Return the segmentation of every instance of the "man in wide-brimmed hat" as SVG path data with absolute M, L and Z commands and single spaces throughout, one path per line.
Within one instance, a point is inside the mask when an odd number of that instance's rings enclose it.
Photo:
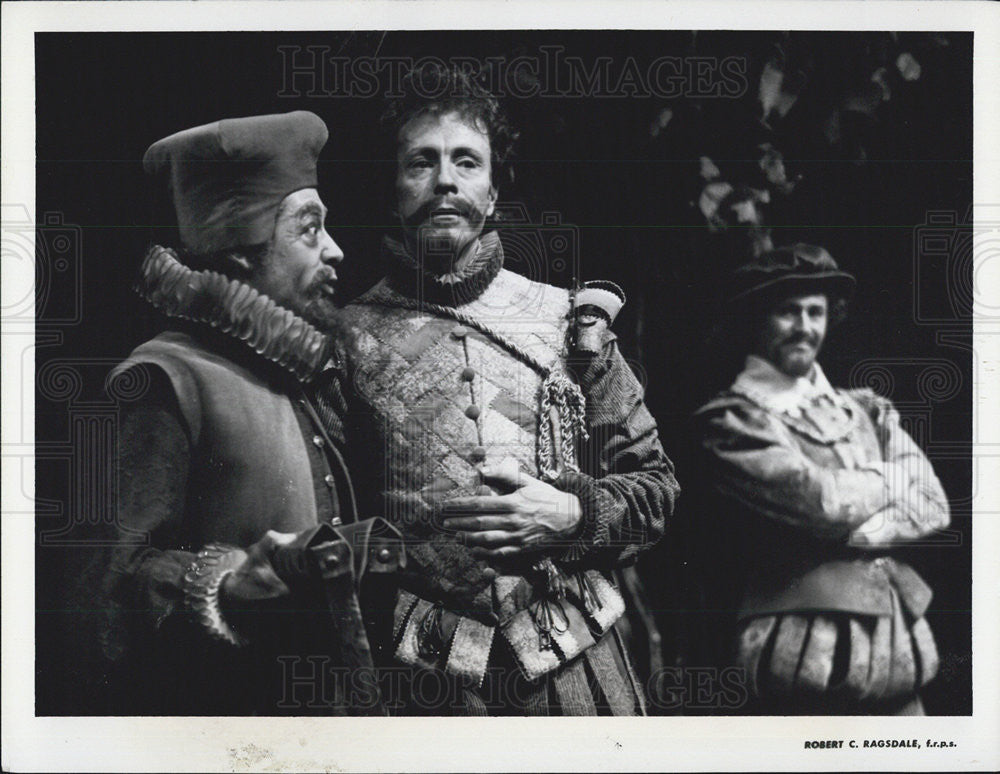
M 924 617 L 932 592 L 914 570 L 893 557 L 893 550 L 950 523 L 948 502 L 927 458 L 905 432 L 890 401 L 866 389 L 833 389 L 817 360 L 830 325 L 842 317 L 856 282 L 823 248 L 799 243 L 766 253 L 733 273 L 727 297 L 729 322 L 745 348 L 745 367 L 729 388 L 695 413 L 710 484 L 719 497 L 718 511 L 703 515 L 720 545 L 730 538 L 743 570 L 736 585 L 731 567 L 725 568 L 726 586 L 737 587 L 735 598 L 721 604 L 737 611 L 727 645 L 745 672 L 753 711 L 763 714 L 806 713 L 921 714 L 918 689 L 933 677 L 939 664 L 933 638 Z
M 150 247 L 135 288 L 165 319 L 167 330 L 136 348 L 112 373 L 108 389 L 122 400 L 117 468 L 120 487 L 116 513 L 120 532 L 104 583 L 111 620 L 104 646 L 134 701 L 120 701 L 121 712 L 145 714 L 226 714 L 378 711 L 376 700 L 361 708 L 342 700 L 346 693 L 325 692 L 327 673 L 308 682 L 292 644 L 326 642 L 308 656 L 327 657 L 323 669 L 336 666 L 338 637 L 348 640 L 339 653 L 363 654 L 364 630 L 349 597 L 338 612 L 336 632 L 329 628 L 328 602 L 298 571 L 317 544 L 364 552 L 373 522 L 347 527 L 357 519 L 349 477 L 337 447 L 341 440 L 319 417 L 330 412 L 316 394 L 315 383 L 330 366 L 336 266 L 344 256 L 323 225 L 327 211 L 317 192 L 317 159 L 327 139 L 327 127 L 315 114 L 299 112 L 222 120 L 179 132 L 154 143 L 143 158 L 146 171 L 166 183 L 172 196 L 182 248 Z M 390 570 L 398 560 L 395 549 L 386 545 L 362 564 L 369 570 Z

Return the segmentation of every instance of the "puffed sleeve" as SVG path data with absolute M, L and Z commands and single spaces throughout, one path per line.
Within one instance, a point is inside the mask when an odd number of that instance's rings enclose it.
M 564 472 L 553 484 L 558 488 L 577 495 L 581 503 L 583 514 L 579 536 L 563 558 L 570 560 L 593 560 L 602 565 L 622 565 L 633 561 L 642 550 L 653 545 L 663 536 L 666 519 L 672 514 L 680 489 L 674 474 L 674 467 L 661 446 L 655 421 L 645 405 L 642 386 L 620 352 L 612 337 L 600 353 L 587 364 L 581 379 L 581 386 L 586 399 L 589 439 L 581 449 L 581 472 Z
M 811 461 L 788 435 L 788 431 L 776 416 L 735 395 L 713 401 L 696 414 L 699 441 L 705 453 L 711 480 L 719 492 L 740 502 L 753 511 L 806 531 L 819 538 L 843 540 L 856 528 L 891 503 L 892 466 L 877 465 L 864 469 L 836 469 L 823 467 Z
M 888 400 L 867 391 L 853 395 L 868 411 L 878 434 L 885 462 L 890 465 L 889 488 L 889 505 L 851 533 L 851 544 L 861 547 L 883 548 L 893 544 L 921 538 L 934 531 L 948 526 L 950 522 L 950 509 L 946 495 L 927 457 L 901 425 L 899 413 Z

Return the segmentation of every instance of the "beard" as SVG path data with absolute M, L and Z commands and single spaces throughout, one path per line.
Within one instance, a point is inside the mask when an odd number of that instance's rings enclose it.
M 451 199 L 446 202 L 437 200 L 426 203 L 404 220 L 402 224 L 405 240 L 419 269 L 432 275 L 441 276 L 451 273 L 463 251 L 481 235 L 486 218 L 486 212 L 464 199 Z M 456 209 L 460 217 L 456 223 L 435 223 L 432 213 L 443 205 Z
M 810 373 L 817 357 L 820 343 L 814 336 L 800 335 L 787 339 L 774 348 L 774 355 L 771 359 L 784 374 L 794 377 L 804 377 Z M 803 343 L 807 347 L 800 347 Z
M 333 269 L 324 271 L 320 270 L 307 287 L 293 311 L 309 323 L 325 334 L 334 335 L 341 333 L 344 329 L 341 310 L 335 303 L 333 294 L 329 292 L 328 288 L 332 288 L 336 281 Z
M 310 301 L 303 305 L 298 312 L 299 316 L 325 334 L 337 334 L 343 329 L 341 309 L 334 305 L 331 300 L 325 298 Z

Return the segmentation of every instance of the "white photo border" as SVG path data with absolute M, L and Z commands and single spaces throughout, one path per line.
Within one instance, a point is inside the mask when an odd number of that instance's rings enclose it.
M 995 551 L 1000 544 L 1000 526 L 996 519 L 977 518 L 973 551 L 974 714 L 969 717 L 683 717 L 550 719 L 177 718 L 34 717 L 34 540 L 32 471 L 4 465 L 2 543 L 3 769 L 16 771 L 469 770 L 851 770 L 994 770 L 1000 767 L 1000 664 L 1000 585 Z M 507 0 L 453 1 L 178 2 L 21 2 L 2 5 L 2 202 L 35 202 L 34 33 L 44 31 L 165 31 L 453 29 L 681 29 L 970 30 L 974 32 L 974 203 L 1000 204 L 1000 6 L 986 2 L 808 2 L 765 0 L 758 2 L 595 2 L 576 0 Z M 33 328 L 2 330 L 3 449 L 31 450 L 34 441 Z M 975 325 L 976 371 L 987 378 L 974 386 L 976 449 L 1000 448 L 1000 328 Z M 956 748 L 803 750 L 804 739 L 953 738 Z M 995 512 L 1000 501 L 1000 477 L 977 471 L 975 512 Z M 33 284 L 33 264 L 3 261 L 3 284 Z M 1000 294 L 1000 272 L 976 261 L 977 283 L 988 282 Z

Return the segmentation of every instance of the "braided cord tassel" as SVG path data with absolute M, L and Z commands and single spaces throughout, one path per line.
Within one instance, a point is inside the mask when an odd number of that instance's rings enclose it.
M 562 469 L 579 472 L 576 456 L 576 440 L 586 441 L 588 437 L 585 419 L 585 399 L 578 386 L 564 374 L 550 370 L 543 383 L 541 389 L 539 421 L 538 458 L 539 471 L 543 479 L 551 481 L 558 477 Z M 554 438 L 553 421 L 558 421 L 558 439 Z

